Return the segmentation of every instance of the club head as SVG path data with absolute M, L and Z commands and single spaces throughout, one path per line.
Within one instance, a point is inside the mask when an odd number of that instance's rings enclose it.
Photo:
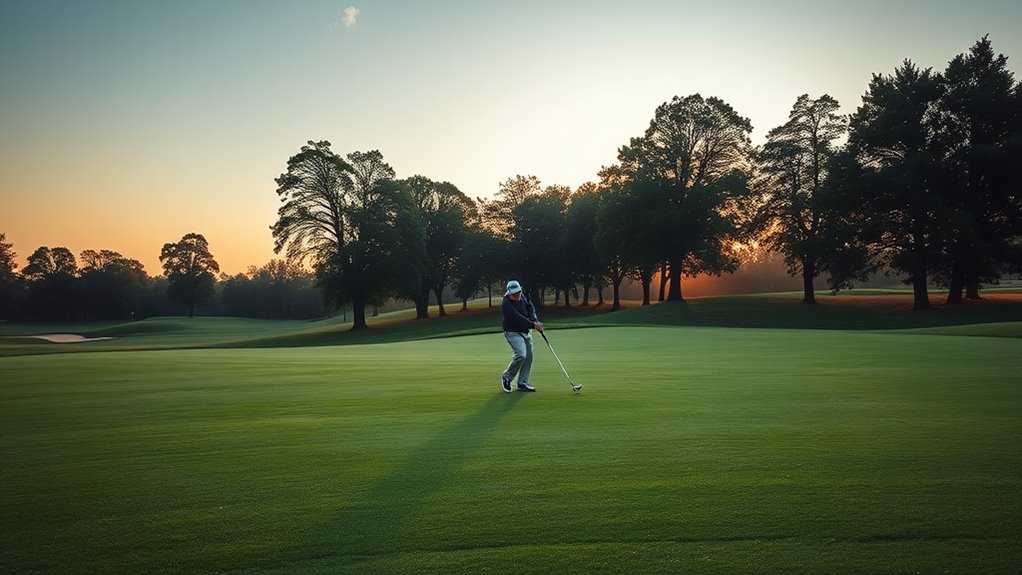
M 572 385 L 572 390 L 573 394 L 577 394 L 581 393 L 582 385 L 580 384 L 576 384 L 578 385 Z

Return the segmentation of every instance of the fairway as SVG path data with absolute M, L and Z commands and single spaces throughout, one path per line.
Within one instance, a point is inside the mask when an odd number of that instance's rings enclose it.
M 367 345 L 249 349 L 186 349 L 30 355 L 0 358 L 1 572 L 52 573 L 1001 573 L 1017 575 L 1022 562 L 1022 416 L 1022 346 L 1018 337 L 985 337 L 959 329 L 953 334 L 682 327 L 600 327 L 550 332 L 551 341 L 583 393 L 574 397 L 548 350 L 537 342 L 532 394 L 500 394 L 497 378 L 509 355 L 500 333 Z

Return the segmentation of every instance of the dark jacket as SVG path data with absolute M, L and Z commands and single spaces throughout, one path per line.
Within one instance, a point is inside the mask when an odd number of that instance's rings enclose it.
M 517 301 L 513 300 L 509 297 L 504 297 L 501 306 L 503 318 L 502 326 L 504 331 L 508 331 L 522 333 L 528 333 L 533 327 L 533 323 L 538 321 L 535 308 L 532 304 L 523 297 Z

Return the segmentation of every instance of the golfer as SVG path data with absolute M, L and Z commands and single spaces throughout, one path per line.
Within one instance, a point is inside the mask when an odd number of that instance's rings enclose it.
M 511 279 L 507 284 L 501 307 L 503 319 L 502 325 L 505 337 L 514 353 L 512 359 L 501 377 L 501 387 L 504 392 L 511 393 L 513 380 L 518 376 L 517 387 L 518 391 L 534 392 L 535 388 L 528 384 L 533 358 L 533 348 L 530 330 L 534 328 L 539 331 L 543 331 L 543 325 L 537 318 L 535 307 L 524 296 L 520 282 Z

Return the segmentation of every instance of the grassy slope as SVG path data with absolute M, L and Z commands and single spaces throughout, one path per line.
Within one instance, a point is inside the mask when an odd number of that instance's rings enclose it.
M 18 324 L 0 325 L 0 356 L 87 351 L 164 349 L 206 347 L 258 347 L 265 348 L 382 343 L 441 337 L 499 332 L 498 309 L 486 309 L 484 299 L 467 312 L 453 311 L 447 318 L 414 322 L 411 309 L 370 318 L 370 331 L 354 332 L 336 318 L 314 321 L 276 321 L 235 318 L 154 318 L 126 324 L 74 325 Z M 948 326 L 1022 322 L 1022 297 L 1017 293 L 991 293 L 985 300 L 960 306 L 940 306 L 930 311 L 911 311 L 911 296 L 887 291 L 860 291 L 853 295 L 820 295 L 817 306 L 802 305 L 796 293 L 694 299 L 682 304 L 633 305 L 619 312 L 609 312 L 608 305 L 597 308 L 543 308 L 540 315 L 554 329 L 615 325 L 679 325 L 731 327 L 875 330 L 941 328 Z M 113 336 L 116 340 L 69 344 L 50 344 L 11 336 L 68 331 L 92 337 Z M 1020 337 L 1019 326 L 988 329 L 984 333 L 1006 337 Z

